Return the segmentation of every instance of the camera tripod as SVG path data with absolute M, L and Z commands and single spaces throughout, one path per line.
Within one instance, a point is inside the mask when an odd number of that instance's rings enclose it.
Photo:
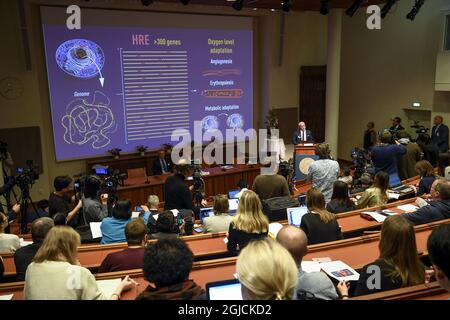
M 20 189 L 22 193 L 21 198 L 21 233 L 24 234 L 28 233 L 29 229 L 28 228 L 28 208 L 30 203 L 37 217 L 40 218 L 41 216 L 38 211 L 30 195 L 29 188 L 28 184 L 26 187 Z

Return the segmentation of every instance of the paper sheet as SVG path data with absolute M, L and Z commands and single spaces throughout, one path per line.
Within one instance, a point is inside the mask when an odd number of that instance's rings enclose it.
M 20 243 L 20 247 L 24 247 L 33 243 L 33 241 L 26 241 L 22 238 L 19 239 Z
M 400 195 L 399 193 L 394 193 L 388 192 L 388 195 L 389 199 L 399 199 Z
M 377 212 L 373 211 L 371 212 L 362 212 L 362 214 L 372 217 L 375 221 L 379 222 L 383 222 L 387 217 Z
M 101 238 L 102 237 L 102 233 L 100 228 L 101 222 L 90 222 L 90 228 L 92 236 L 93 239 L 97 238 Z
M 332 261 L 331 258 L 327 257 L 319 257 L 317 258 L 312 258 L 313 261 L 321 263 L 327 262 L 331 262 Z
M 338 260 L 339 261 L 335 261 L 323 263 L 320 264 L 322 270 L 326 272 L 329 276 L 339 281 L 357 281 L 359 278 L 359 273 L 358 273 L 353 269 L 342 261 Z
M 406 212 L 412 212 L 417 210 L 418 208 L 417 206 L 410 204 L 404 204 L 406 205 L 401 205 L 397 207 L 399 209 Z
M 171 209 L 173 210 L 169 210 L 173 213 L 174 217 L 177 217 L 179 212 L 179 210 L 177 209 Z
M 307 273 L 316 272 L 320 272 L 321 268 L 321 266 L 319 262 L 315 261 L 302 261 L 301 266 L 302 270 Z
M 98 289 L 102 292 L 107 296 L 111 296 L 116 290 L 119 285 L 120 285 L 121 281 L 121 279 L 119 278 L 117 279 L 99 280 L 95 281 L 97 282 Z
M 0 301 L 5 300 L 11 300 L 13 296 L 13 294 L 9 294 L 7 295 L 0 295 Z
M 140 212 L 133 211 L 132 214 L 131 218 L 134 218 L 132 219 L 137 218 L 138 218 L 140 214 Z
M 270 223 L 269 226 L 269 236 L 273 238 L 275 240 L 278 233 L 283 227 L 283 225 L 275 222 L 276 223 Z

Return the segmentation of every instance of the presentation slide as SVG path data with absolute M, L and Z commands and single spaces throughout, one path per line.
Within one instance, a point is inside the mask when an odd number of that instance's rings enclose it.
M 194 121 L 201 121 L 202 130 L 219 129 L 225 134 L 226 129 L 247 129 L 253 127 L 252 44 L 252 29 L 230 29 L 166 27 L 161 28 L 123 25 L 107 25 L 83 24 L 81 30 L 69 30 L 65 23 L 55 23 L 46 18 L 51 12 L 43 16 L 43 31 L 56 159 L 60 161 L 106 155 L 108 149 L 121 148 L 123 153 L 136 151 L 136 146 L 144 145 L 152 149 L 160 147 L 163 143 L 171 143 L 171 135 L 174 129 L 188 129 L 194 139 Z M 107 10 L 90 10 L 90 15 L 100 14 Z

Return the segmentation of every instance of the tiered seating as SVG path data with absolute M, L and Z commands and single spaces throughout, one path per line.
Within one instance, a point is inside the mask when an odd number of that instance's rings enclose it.
M 370 235 L 310 246 L 309 247 L 309 252 L 303 260 L 310 260 L 313 258 L 328 257 L 334 260 L 342 260 L 353 268 L 359 270 L 365 265 L 377 259 L 379 254 L 378 248 L 378 244 L 380 237 L 380 233 L 375 233 Z M 204 287 L 206 283 L 211 282 L 230 279 L 234 278 L 236 257 L 226 258 L 195 262 L 191 273 L 190 278 L 196 281 L 199 285 Z M 99 274 L 95 275 L 98 280 L 105 279 L 112 279 L 129 275 L 139 283 L 139 286 L 123 295 L 123 299 L 133 299 L 148 285 L 143 277 L 142 270 L 137 269 L 128 271 Z M 450 223 L 450 219 L 449 219 L 415 227 L 416 237 L 418 253 L 422 259 L 427 258 L 427 250 L 426 248 L 427 240 L 433 228 L 441 224 Z M 7 294 L 14 293 L 14 299 L 23 299 L 23 282 L 15 282 L 17 283 L 4 284 L 0 285 L 0 294 Z

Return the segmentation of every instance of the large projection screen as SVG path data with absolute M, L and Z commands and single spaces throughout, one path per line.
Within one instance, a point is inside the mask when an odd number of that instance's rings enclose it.
M 92 9 L 81 9 L 81 30 L 69 30 L 66 25 L 67 14 L 65 7 L 52 7 L 42 6 L 41 13 L 56 160 L 61 161 L 106 155 L 108 149 L 119 148 L 124 152 L 134 152 L 139 144 L 154 149 L 165 143 L 170 143 L 172 131 L 177 128 L 189 130 L 194 140 L 194 121 L 201 122 L 201 130 L 218 129 L 225 135 L 225 130 L 248 129 L 253 127 L 253 92 L 252 77 L 253 20 L 248 17 L 238 17 Z

